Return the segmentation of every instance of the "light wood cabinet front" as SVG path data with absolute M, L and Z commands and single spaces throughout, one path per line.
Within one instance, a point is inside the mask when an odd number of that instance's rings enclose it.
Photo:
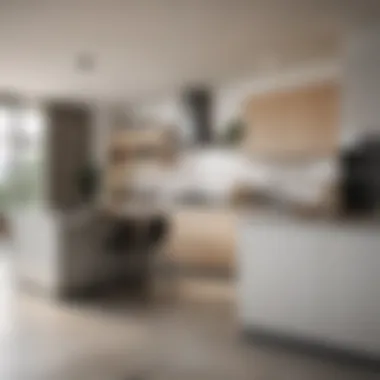
M 248 153 L 267 158 L 273 158 L 294 156 L 301 157 L 325 156 L 335 153 L 337 148 L 340 107 L 340 90 L 338 85 L 334 83 L 311 85 L 307 87 L 268 94 L 252 96 L 247 103 L 245 114 L 247 125 L 247 133 L 244 147 Z
M 233 211 L 221 210 L 182 209 L 173 214 L 170 234 L 167 249 L 173 260 L 181 265 L 193 267 L 195 268 L 232 270 L 235 265 L 236 214 Z

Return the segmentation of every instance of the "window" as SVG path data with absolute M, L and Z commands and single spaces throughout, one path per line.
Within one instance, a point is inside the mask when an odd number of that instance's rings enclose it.
M 11 106 L 0 105 L 0 211 L 6 211 L 13 205 L 20 202 L 27 202 L 36 201 L 41 197 L 42 187 L 41 174 L 43 159 L 42 155 L 43 149 L 42 145 L 43 119 L 41 111 L 36 108 L 23 108 Z

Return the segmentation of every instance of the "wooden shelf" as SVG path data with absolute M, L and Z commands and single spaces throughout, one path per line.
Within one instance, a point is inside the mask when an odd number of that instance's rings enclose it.
M 128 187 L 128 177 L 133 181 L 133 176 L 145 165 L 167 165 L 176 162 L 176 152 L 177 148 L 175 145 L 174 131 L 167 129 L 150 128 L 134 129 L 123 129 L 117 128 L 111 134 L 108 150 L 108 160 L 104 177 L 104 198 L 107 202 L 111 202 L 114 207 L 117 202 L 124 203 L 132 193 Z

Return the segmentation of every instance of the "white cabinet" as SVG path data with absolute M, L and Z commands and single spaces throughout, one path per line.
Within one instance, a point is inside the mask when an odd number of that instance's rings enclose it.
M 238 276 L 239 312 L 240 320 L 246 329 L 260 327 L 296 337 L 329 343 L 340 347 L 367 351 L 380 355 L 380 300 L 378 293 L 380 286 L 380 237 L 377 226 L 349 225 L 325 222 L 275 221 L 257 222 L 248 219 L 240 223 L 238 243 Z

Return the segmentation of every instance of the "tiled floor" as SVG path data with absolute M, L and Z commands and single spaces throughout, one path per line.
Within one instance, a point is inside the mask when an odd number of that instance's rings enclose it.
M 165 304 L 157 303 L 152 306 L 137 306 L 119 299 L 110 300 L 100 305 L 65 306 L 49 303 L 40 299 L 15 294 L 9 286 L 9 273 L 6 267 L 6 261 L 2 260 L 0 279 L 0 380 L 116 380 L 139 379 L 166 380 L 247 379 L 270 380 L 356 379 L 360 380 L 379 379 L 380 375 L 337 365 L 333 363 L 269 348 L 248 346 L 240 341 L 232 303 L 209 290 L 204 292 L 199 284 L 191 290 L 191 284 L 187 284 L 186 290 L 180 296 L 180 302 Z M 202 294 L 203 298 L 196 296 Z

